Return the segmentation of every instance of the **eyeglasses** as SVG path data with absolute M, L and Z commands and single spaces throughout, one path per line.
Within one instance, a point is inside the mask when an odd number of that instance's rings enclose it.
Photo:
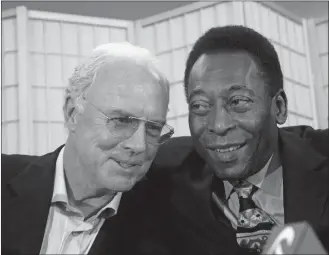
M 141 122 L 145 122 L 146 136 L 146 142 L 152 145 L 158 145 L 162 144 L 168 140 L 174 134 L 174 130 L 171 126 L 153 121 L 148 120 L 132 116 L 109 117 L 101 110 L 91 102 L 84 97 L 83 98 L 89 103 L 107 119 L 107 127 L 110 133 L 116 137 L 120 139 L 126 139 L 132 136 L 135 132 L 139 126 Z

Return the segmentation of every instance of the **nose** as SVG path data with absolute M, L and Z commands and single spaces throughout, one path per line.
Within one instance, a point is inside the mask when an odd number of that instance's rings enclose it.
M 231 115 L 230 115 L 225 107 L 219 106 L 217 106 L 212 112 L 209 119 L 208 124 L 208 131 L 212 133 L 214 133 L 221 136 L 226 135 L 228 131 L 232 130 L 235 126 L 234 122 Z
M 128 150 L 132 151 L 134 154 L 138 154 L 144 152 L 146 149 L 146 138 L 145 127 L 145 123 L 141 122 L 140 122 L 135 132 L 128 138 L 123 142 L 123 147 Z

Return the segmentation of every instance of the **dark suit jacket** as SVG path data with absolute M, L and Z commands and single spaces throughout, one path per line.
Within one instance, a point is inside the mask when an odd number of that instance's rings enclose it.
M 170 205 L 167 214 L 172 223 L 165 223 L 172 226 L 170 245 L 173 249 L 173 254 L 203 255 L 208 254 L 238 254 L 243 252 L 236 244 L 235 231 L 223 213 L 216 222 L 211 209 L 211 193 L 210 189 L 212 177 L 209 171 L 204 170 L 205 163 L 193 148 L 190 137 L 180 137 L 172 139 L 161 147 L 153 164 L 151 173 L 160 173 L 170 175 L 168 182 L 165 187 L 169 187 Z M 328 250 L 329 242 L 329 180 L 328 157 L 328 130 L 320 130 L 316 131 L 309 127 L 300 126 L 280 129 L 279 134 L 279 139 L 281 158 L 283 165 L 284 199 L 285 222 L 289 223 L 308 220 Z M 224 184 L 222 188 L 222 196 L 225 197 Z
M 1 171 L 2 179 L 2 224 L 1 228 L 2 234 L 2 254 L 38 254 L 40 251 L 48 215 L 53 189 L 56 160 L 60 151 L 61 147 L 55 151 L 43 156 L 2 155 L 2 167 Z M 153 240 L 162 240 L 161 236 L 157 236 L 157 229 L 153 230 L 156 224 L 151 220 L 156 216 L 161 218 L 162 211 L 156 212 L 153 210 L 158 210 L 158 202 L 161 202 L 161 192 L 151 192 L 155 189 L 150 181 L 141 181 L 131 190 L 123 194 L 117 215 L 106 220 L 95 240 L 89 252 L 91 254 L 131 255 L 136 254 L 140 255 L 167 254 L 165 248 Z

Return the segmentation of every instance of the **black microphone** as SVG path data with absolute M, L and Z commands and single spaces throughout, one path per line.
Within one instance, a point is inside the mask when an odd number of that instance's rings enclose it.
M 285 226 L 278 226 L 274 228 L 263 250 L 262 254 L 328 254 L 319 240 L 316 235 L 312 228 L 308 223 L 304 222 L 298 222 L 298 223 L 283 225 Z

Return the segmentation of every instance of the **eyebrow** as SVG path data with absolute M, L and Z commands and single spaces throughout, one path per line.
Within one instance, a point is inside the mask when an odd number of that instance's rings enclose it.
M 144 119 L 133 114 L 127 111 L 119 109 L 116 109 L 111 111 L 111 115 L 113 114 L 122 115 L 126 117 L 134 117 Z M 163 125 L 167 123 L 166 122 L 165 120 L 155 119 L 145 119 L 146 120 L 156 122 Z M 108 116 L 108 114 L 105 115 L 109 117 L 111 116 Z
M 228 90 L 228 92 L 232 92 L 240 90 L 246 90 L 247 89 L 245 85 L 235 85 L 231 86 Z
M 191 98 L 196 95 L 205 95 L 206 93 L 203 89 L 196 87 L 198 88 L 193 89 L 191 93 L 188 98 L 188 100 L 189 102 Z
M 251 93 L 254 97 L 255 95 L 254 91 L 248 88 L 244 85 L 234 85 L 230 87 L 227 91 L 230 93 L 237 91 L 243 90 L 248 92 Z

